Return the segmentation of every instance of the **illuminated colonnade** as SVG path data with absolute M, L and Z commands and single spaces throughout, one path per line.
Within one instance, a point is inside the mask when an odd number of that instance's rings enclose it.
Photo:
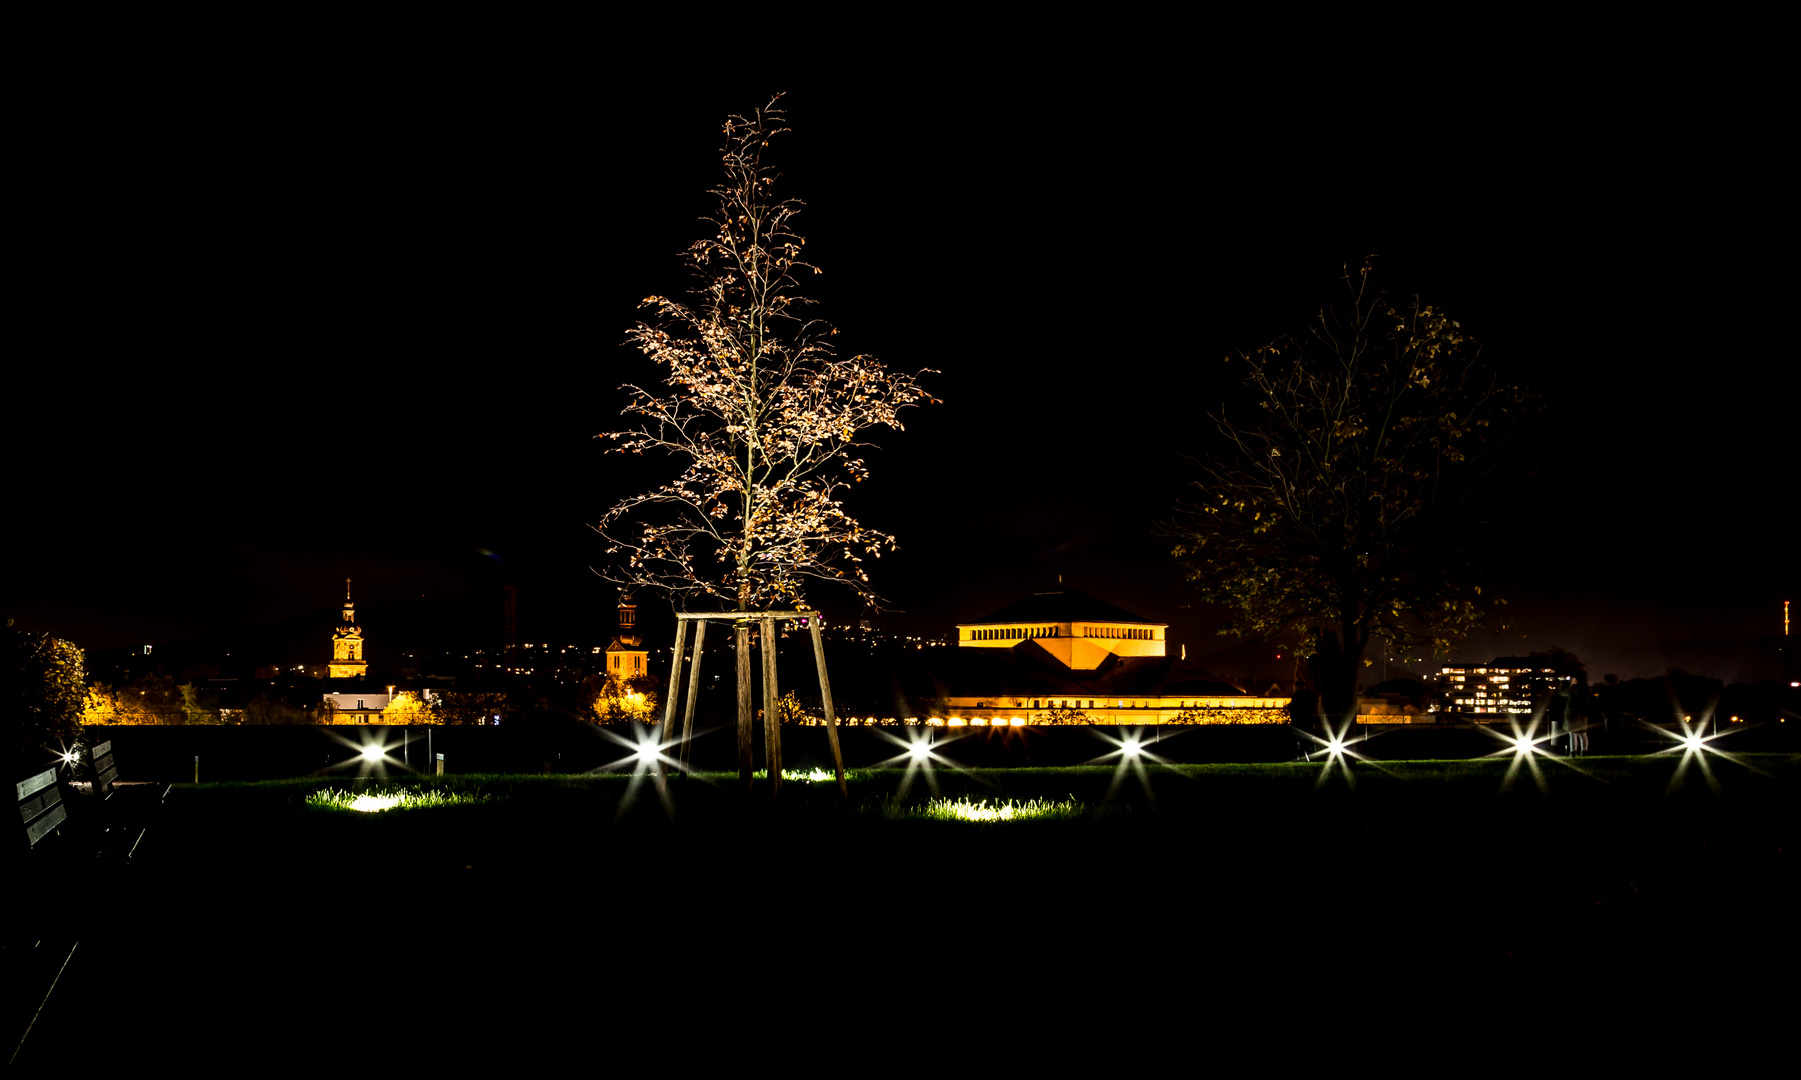
M 1088 723 L 1143 725 L 1179 723 L 1223 724 L 1289 724 L 1288 697 L 1142 695 L 1127 697 L 1065 696 L 1045 697 L 947 698 L 944 721 L 951 726 L 1033 726 L 1050 722 L 1050 713 L 1080 711 Z
M 1042 676 L 1010 687 L 985 679 L 992 691 L 981 695 L 953 691 L 946 696 L 942 722 L 951 726 L 1024 726 L 1050 722 L 1052 713 L 1081 712 L 1086 722 L 1101 724 L 1234 723 L 1288 723 L 1288 698 L 1196 691 L 1228 691 L 1233 689 L 1206 676 L 1202 682 L 1170 681 L 1173 674 L 1167 655 L 1167 624 L 1151 621 L 1071 588 L 1037 593 L 981 619 L 957 624 L 957 646 L 976 650 L 1013 650 L 1017 663 L 1001 681 L 1018 680 L 1020 672 L 1037 665 Z

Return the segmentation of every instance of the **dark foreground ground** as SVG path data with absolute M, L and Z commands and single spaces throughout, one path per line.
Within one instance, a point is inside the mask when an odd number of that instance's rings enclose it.
M 492 1056 L 522 1068 L 561 1062 L 772 1068 L 1013 1070 L 1025 1055 L 1202 1055 L 1251 1044 L 1277 1061 L 1358 1040 L 1466 1039 L 1462 1068 L 1500 1044 L 1585 1039 L 1600 1047 L 1655 1047 L 1698 1017 L 1729 1023 L 1736 1039 L 1780 1040 L 1794 1018 L 1800 767 L 1791 756 L 1711 761 L 1712 779 L 1661 758 L 1585 758 L 1579 771 L 1551 764 L 1541 786 L 1524 770 L 1505 791 L 1506 762 L 1395 762 L 1355 766 L 1355 787 L 1315 765 L 1151 767 L 1145 778 L 1101 768 L 939 774 L 946 795 L 1077 800 L 1086 809 L 1073 820 L 976 824 L 897 815 L 902 772 L 858 773 L 843 803 L 831 784 L 788 784 L 774 806 L 762 789 L 748 802 L 723 777 L 672 782 L 670 814 L 653 787 L 618 776 L 464 776 L 439 781 L 491 799 L 478 806 L 361 814 L 304 807 L 318 780 L 176 788 L 129 869 L 70 870 L 39 894 L 46 926 L 67 915 L 79 943 L 26 1045 L 20 1064 L 305 1071 L 471 1065 Z M 909 800 L 931 794 L 916 776 Z

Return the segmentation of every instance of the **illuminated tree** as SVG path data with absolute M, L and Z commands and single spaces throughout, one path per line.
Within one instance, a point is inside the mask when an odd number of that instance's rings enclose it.
M 867 477 L 860 437 L 872 427 L 902 428 L 897 415 L 903 407 L 931 400 L 912 375 L 892 372 L 871 356 L 839 357 L 829 340 L 836 330 L 807 314 L 796 273 L 819 270 L 800 259 L 805 240 L 791 228 L 802 203 L 772 194 L 779 174 L 763 160 L 771 139 L 786 132 L 778 98 L 749 117 L 733 116 L 725 123 L 724 182 L 710 193 L 718 199 L 709 236 L 693 244 L 686 256 L 700 282 L 693 305 L 654 295 L 642 302 L 656 317 L 629 331 L 629 338 L 664 371 L 662 392 L 627 385 L 638 428 L 606 433 L 618 453 L 674 457 L 679 470 L 674 480 L 614 505 L 597 524 L 611 554 L 624 557 L 605 574 L 626 586 L 665 588 L 678 598 L 716 597 L 737 612 L 801 603 L 809 581 L 842 582 L 873 603 L 863 559 L 895 544 L 891 535 L 861 525 L 841 506 L 845 490 Z
M 408 691 L 402 691 L 394 696 L 381 713 L 381 723 L 389 725 L 404 725 L 409 726 L 442 724 L 443 720 L 419 695 Z
M 1224 606 L 1232 621 L 1221 633 L 1268 638 L 1299 631 L 1314 650 L 1308 667 L 1324 714 L 1336 718 L 1355 708 L 1359 664 L 1372 638 L 1442 653 L 1485 620 L 1489 607 L 1505 602 L 1482 593 L 1484 550 L 1495 535 L 1488 513 L 1518 503 L 1478 487 L 1498 466 L 1505 436 L 1532 396 L 1499 383 L 1478 364 L 1479 345 L 1443 311 L 1418 301 L 1394 304 L 1371 281 L 1371 262 L 1346 274 L 1347 295 L 1303 329 L 1237 358 L 1257 409 L 1247 418 L 1215 416 L 1223 448 L 1198 464 L 1197 496 L 1181 505 L 1165 529 L 1202 600 Z
M 186 725 L 210 725 L 220 723 L 220 713 L 215 704 L 202 700 L 196 687 L 190 684 L 177 686 L 180 696 L 180 707 Z
M 633 685 L 633 681 L 609 674 L 594 699 L 592 709 L 599 723 L 616 723 L 629 722 L 654 723 L 657 719 L 658 696 L 654 690 L 642 689 Z
M 35 770 L 43 767 L 44 755 L 74 745 L 80 733 L 80 720 L 87 697 L 83 652 L 70 642 L 13 628 L 10 620 L 0 632 L 0 722 L 5 724 L 7 744 L 4 752 L 18 756 L 19 766 Z
M 82 725 L 125 726 L 162 725 L 165 717 L 145 705 L 142 694 L 129 688 L 116 692 L 98 682 L 88 688 L 81 717 Z
M 817 726 L 824 724 L 824 718 L 799 700 L 794 692 L 790 691 L 782 696 L 777 702 L 778 722 L 787 725 Z

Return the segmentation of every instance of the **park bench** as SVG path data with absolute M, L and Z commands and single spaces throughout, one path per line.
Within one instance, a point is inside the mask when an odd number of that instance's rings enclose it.
M 98 884 L 116 881 L 120 863 L 93 855 L 121 855 L 128 865 L 147 831 L 140 816 L 121 806 L 111 740 L 94 745 L 87 758 L 91 803 L 83 801 L 72 821 L 56 766 L 14 784 L 26 844 L 9 854 L 18 856 L 19 870 L 3 906 L 5 930 L 0 942 L 6 976 L 0 983 L 0 1052 L 14 1065 L 81 943 L 91 910 L 87 902 Z M 169 786 L 160 784 L 161 797 L 166 797 Z
M 55 884 L 62 876 L 41 858 L 52 847 L 70 848 L 67 835 L 54 842 L 50 839 L 65 831 L 69 816 L 57 770 L 54 766 L 15 784 L 15 794 L 26 844 L 8 853 L 8 862 L 16 855 L 22 871 L 7 891 L 5 910 L 5 932 L 0 951 L 4 955 L 6 976 L 0 994 L 0 1050 L 12 1063 L 76 947 L 72 920 L 54 917 L 57 905 L 46 898 L 60 891 Z
M 115 853 L 122 851 L 128 863 L 146 834 L 142 807 L 125 808 L 119 804 L 124 801 L 122 792 L 117 791 L 118 770 L 113 753 L 112 743 L 110 739 L 93 746 L 88 755 L 87 770 L 90 782 L 90 793 L 96 810 L 98 847 L 104 852 Z M 159 785 L 161 793 L 158 802 L 167 796 L 170 785 Z
M 16 797 L 29 848 L 35 850 L 38 844 L 56 832 L 68 819 L 67 807 L 63 804 L 61 785 L 58 781 L 57 770 L 53 767 L 16 784 Z

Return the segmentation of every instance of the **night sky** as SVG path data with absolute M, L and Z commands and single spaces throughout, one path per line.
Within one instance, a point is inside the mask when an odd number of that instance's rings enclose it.
M 94 648 L 180 641 L 335 606 L 346 575 L 366 605 L 424 600 L 498 630 L 500 586 L 521 586 L 520 636 L 605 636 L 612 592 L 589 571 L 604 557 L 589 526 L 612 501 L 665 479 L 654 461 L 606 456 L 592 436 L 619 425 L 620 383 L 656 375 L 623 341 L 642 296 L 689 286 L 677 255 L 702 232 L 723 120 L 785 87 L 793 132 L 775 152 L 820 276 L 806 283 L 843 347 L 916 371 L 942 403 L 911 412 L 904 433 L 882 432 L 852 512 L 901 541 L 872 571 L 890 630 L 935 634 L 1062 580 L 1160 622 L 1195 656 L 1222 647 L 1214 612 L 1184 606 L 1177 568 L 1150 526 L 1168 514 L 1234 376 L 1221 357 L 1296 327 L 1332 295 L 1342 266 L 1373 250 L 1390 289 L 1447 307 L 1506 378 L 1542 393 L 1548 411 L 1517 448 L 1538 476 L 1503 492 L 1521 540 L 1507 575 L 1519 629 L 1467 645 L 1464 659 L 1559 645 L 1624 678 L 1681 665 L 1726 679 L 1768 677 L 1754 639 L 1781 632 L 1781 600 L 1801 600 L 1793 552 L 1795 363 L 1790 332 L 1793 223 L 1765 107 L 1669 79 L 1627 86 L 1541 73 L 1537 91 L 1476 96 L 1389 87 L 1393 100 L 1346 102 L 1327 86 L 1273 100 L 1221 79 L 1138 79 L 1124 65 L 1098 80 L 1019 68 L 1013 77 L 902 83 L 822 77 L 673 91 L 653 82 L 539 75 L 445 91 L 423 81 L 354 78 L 231 92 L 198 77 L 74 106 L 32 132 L 32 227 L 8 384 L 9 499 L 3 615 Z M 839 596 L 819 594 L 829 618 L 859 615 Z

